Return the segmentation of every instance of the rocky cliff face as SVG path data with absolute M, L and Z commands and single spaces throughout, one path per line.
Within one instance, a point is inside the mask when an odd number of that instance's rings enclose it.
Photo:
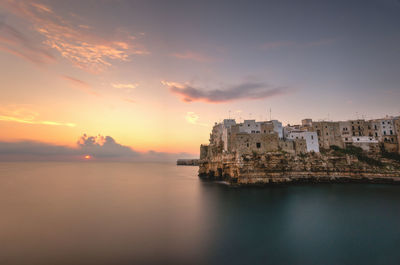
M 362 161 L 355 156 L 347 154 L 338 154 L 334 152 L 328 152 L 323 154 L 317 153 L 310 153 L 298 155 L 293 155 L 283 152 L 271 152 L 262 155 L 254 153 L 251 155 L 243 155 L 239 157 L 232 154 L 221 154 L 200 160 L 199 165 L 199 176 L 206 179 L 215 180 L 223 180 L 233 185 L 249 185 L 294 182 L 369 182 L 400 183 L 400 164 L 396 161 L 380 158 L 371 161 L 379 161 L 379 163 L 374 163 Z

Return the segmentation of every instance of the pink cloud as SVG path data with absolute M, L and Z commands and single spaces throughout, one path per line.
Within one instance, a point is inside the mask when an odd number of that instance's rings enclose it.
M 171 93 L 178 95 L 181 99 L 183 101 L 188 103 L 198 101 L 210 103 L 223 103 L 241 100 L 258 100 L 286 94 L 292 91 L 287 87 L 278 87 L 259 82 L 247 82 L 229 86 L 209 90 L 184 83 L 161 81 L 161 83 L 167 87 Z
M 0 22 L 0 50 L 7 52 L 14 55 L 38 65 L 46 64 L 54 62 L 56 60 L 54 56 L 44 48 L 37 45 L 30 39 L 24 34 L 13 27 L 5 23 Z
M 79 79 L 66 75 L 62 75 L 61 78 L 62 78 L 70 83 L 75 87 L 84 92 L 90 95 L 96 96 L 100 96 L 100 94 L 95 91 L 94 90 L 88 83 Z
M 214 59 L 206 55 L 199 53 L 190 51 L 186 51 L 186 52 L 179 53 L 175 53 L 170 56 L 172 56 L 180 59 L 191 60 L 199 62 L 210 62 L 214 61 Z
M 125 39 L 104 39 L 90 32 L 90 27 L 85 25 L 75 25 L 70 21 L 58 15 L 53 9 L 46 5 L 37 2 L 25 0 L 6 0 L 2 5 L 9 11 L 15 15 L 25 20 L 33 27 L 34 31 L 40 34 L 45 39 L 44 44 L 59 52 L 61 56 L 69 61 L 76 67 L 92 73 L 100 73 L 112 65 L 114 61 L 128 61 L 131 55 L 141 55 L 148 54 L 147 50 L 138 47 L 128 35 Z

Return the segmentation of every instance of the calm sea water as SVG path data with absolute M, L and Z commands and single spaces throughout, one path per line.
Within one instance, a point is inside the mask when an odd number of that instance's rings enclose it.
M 334 184 L 283 186 L 260 188 L 231 188 L 218 184 L 198 180 L 196 167 L 178 167 L 172 164 L 120 163 L 0 163 L 0 264 L 196 264 L 400 264 L 400 186 L 357 184 Z

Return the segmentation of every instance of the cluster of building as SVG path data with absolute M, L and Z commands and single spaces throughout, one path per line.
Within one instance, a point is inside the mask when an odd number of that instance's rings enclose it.
M 336 146 L 344 148 L 350 145 L 360 147 L 364 150 L 370 152 L 380 152 L 382 147 L 388 152 L 400 152 L 399 144 L 400 140 L 400 117 L 387 117 L 382 119 L 368 120 L 361 119 L 344 121 L 314 121 L 311 119 L 303 119 L 301 125 L 290 125 L 284 126 L 278 120 L 264 121 L 246 120 L 242 123 L 238 123 L 233 119 L 225 119 L 223 122 L 215 124 L 210 135 L 210 144 L 201 146 L 201 156 L 223 153 L 235 153 L 239 154 L 262 153 L 279 150 L 294 154 L 310 152 L 318 152 L 322 149 L 328 149 L 332 146 Z

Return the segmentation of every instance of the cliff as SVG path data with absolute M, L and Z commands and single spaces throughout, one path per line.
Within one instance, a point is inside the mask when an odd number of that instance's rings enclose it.
M 343 149 L 328 150 L 322 153 L 308 153 L 295 155 L 281 151 L 271 152 L 260 154 L 255 153 L 239 155 L 235 154 L 217 154 L 212 156 L 204 157 L 199 162 L 199 176 L 205 179 L 225 181 L 232 185 L 259 185 L 279 183 L 326 182 L 362 182 L 385 183 L 396 183 L 400 184 L 400 164 L 398 160 L 390 159 L 380 156 L 371 157 L 360 153 L 354 153 L 348 152 Z

